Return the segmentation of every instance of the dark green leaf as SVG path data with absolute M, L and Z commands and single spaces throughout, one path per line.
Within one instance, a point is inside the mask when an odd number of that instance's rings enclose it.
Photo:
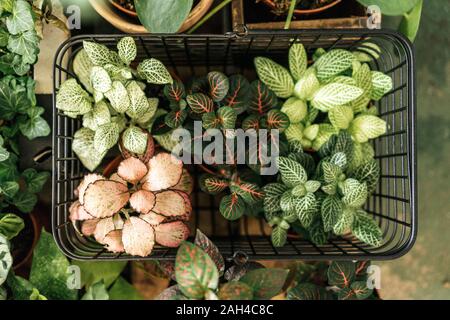
M 253 115 L 250 115 L 243 120 L 241 126 L 244 131 L 254 129 L 252 130 L 258 131 L 260 128 L 260 116 L 256 114 L 251 114 Z
M 214 104 L 213 100 L 204 94 L 202 93 L 193 93 L 195 94 L 188 95 L 186 99 L 188 104 L 190 107 L 193 113 L 198 114 L 202 114 L 206 113 L 211 112 L 214 110 Z
M 277 106 L 278 100 L 274 92 L 268 88 L 265 84 L 258 80 L 253 81 L 251 84 L 249 101 L 248 110 L 251 112 L 256 113 L 260 115 L 264 115 L 267 111 Z
M 207 77 L 209 85 L 209 96 L 214 100 L 212 101 L 218 102 L 222 101 L 226 96 L 228 93 L 230 85 L 228 77 L 224 74 L 220 72 L 216 71 L 215 71 L 208 73 Z
M 2 194 L 6 196 L 8 198 L 12 198 L 16 195 L 19 190 L 19 183 L 15 181 L 6 181 L 4 182 L 0 182 L 0 194 Z
M 366 183 L 367 187 L 367 191 L 370 193 L 374 191 L 377 187 L 380 175 L 380 168 L 378 162 L 374 159 L 369 161 L 356 168 L 356 170 L 352 172 L 351 177 L 352 177 L 361 182 Z
M 353 281 L 355 276 L 355 264 L 352 262 L 341 262 L 333 261 L 330 266 L 328 270 L 327 277 L 328 275 L 328 281 L 330 285 L 334 285 L 340 287 L 340 288 L 349 287 Z
M 218 295 L 221 300 L 252 300 L 253 298 L 253 293 L 252 288 L 251 288 L 246 284 L 242 282 L 234 281 L 235 282 L 230 282 L 225 284 L 220 288 L 219 293 Z
M 222 107 L 218 109 L 217 114 L 217 118 L 219 122 L 221 130 L 222 129 L 234 129 L 237 118 L 237 115 L 235 111 L 230 107 Z
M 54 240 L 52 235 L 44 230 L 42 230 L 40 238 L 34 250 L 34 254 L 33 259 L 30 276 L 30 280 L 43 295 L 53 300 L 75 300 L 77 297 L 77 290 L 69 289 L 67 285 L 68 280 L 71 274 L 67 272 L 70 264 L 66 257 L 61 253 Z
M 200 186 L 203 191 L 214 195 L 219 193 L 223 191 L 228 187 L 229 183 L 227 180 L 221 179 L 209 174 L 205 174 L 200 177 Z
M 287 291 L 287 299 L 290 300 L 331 300 L 332 298 L 330 294 L 323 288 L 314 284 L 310 283 L 299 283 L 296 287 L 292 288 Z
M 16 236 L 24 229 L 25 225 L 23 219 L 18 216 L 14 214 L 2 214 L 0 217 L 0 233 L 4 236 L 9 240 L 10 240 Z
M 112 300 L 143 300 L 143 297 L 141 295 L 134 286 L 127 282 L 123 277 L 119 277 L 114 283 L 110 290 L 109 291 L 109 299 Z
M 338 197 L 334 196 L 327 196 L 322 203 L 321 210 L 321 214 L 323 223 L 324 231 L 331 231 L 336 224 L 342 214 L 342 203 Z
M 219 272 L 219 276 L 223 275 L 225 268 L 225 262 L 223 257 L 216 245 L 202 232 L 198 229 L 197 228 L 195 240 L 195 245 L 196 245 L 203 249 L 210 257 L 214 262 Z
M 247 108 L 249 97 L 250 88 L 250 84 L 246 78 L 241 75 L 234 75 L 229 78 L 229 89 L 228 93 L 223 100 L 222 103 L 224 106 L 231 107 L 236 113 L 238 115 L 245 111 Z
M 184 84 L 180 81 L 178 80 L 174 80 L 172 84 L 166 84 L 164 88 L 164 94 L 167 99 L 171 102 L 175 103 L 179 103 L 180 101 L 186 97 L 186 93 Z
M 284 113 L 279 110 L 270 110 L 267 114 L 266 118 L 263 118 L 263 126 L 270 130 L 274 129 L 275 130 L 279 130 L 280 134 L 281 133 L 289 127 L 290 123 L 288 116 Z
M 235 193 L 241 197 L 247 204 L 252 205 L 259 201 L 263 199 L 264 195 L 264 193 L 257 185 L 250 183 L 242 182 L 244 183 L 232 183 L 230 187 L 231 192 Z
M 28 99 L 26 92 L 22 91 L 15 91 L 11 88 L 4 82 L 0 82 L 0 114 L 2 115 L 2 119 L 6 120 L 10 120 L 14 117 L 16 113 L 24 113 L 27 109 L 31 107 L 31 103 Z
M 273 228 L 271 235 L 271 240 L 274 247 L 282 247 L 285 245 L 287 238 L 287 230 L 281 227 L 281 226 L 277 226 Z
M 20 128 L 22 134 L 28 138 L 30 140 L 40 137 L 48 136 L 51 132 L 50 128 L 48 124 L 41 116 L 37 116 L 37 117 L 30 118 L 25 122 L 20 124 L 19 128 Z
M 288 187 L 283 184 L 279 183 L 272 183 L 265 185 L 263 189 L 265 193 L 265 196 L 263 200 L 264 202 L 264 211 L 267 213 L 274 213 L 278 211 L 281 211 L 280 200 L 283 193 L 287 191 Z
M 348 287 L 343 287 L 345 288 L 340 289 L 338 293 L 338 299 L 341 300 L 355 300 L 357 299 L 356 294 L 352 289 Z
M 245 212 L 245 202 L 241 197 L 234 193 L 233 194 L 224 196 L 221 200 L 220 204 L 219 209 L 222 215 L 223 216 L 228 220 L 236 220 L 240 218 Z
M 254 296 L 255 299 L 270 299 L 279 294 L 283 287 L 287 278 L 289 271 L 284 269 L 276 268 L 264 269 L 257 269 L 249 272 L 242 277 L 240 281 L 246 284 L 253 289 Z
M 185 241 L 179 248 L 177 253 L 175 271 L 178 285 L 183 294 L 190 298 L 197 299 L 202 299 L 207 291 L 217 289 L 219 280 L 219 273 L 212 259 L 201 249 L 193 244 Z
M 10 288 L 12 293 L 12 297 L 16 300 L 29 300 L 34 288 L 34 286 L 27 280 L 19 276 L 17 276 L 12 273 L 8 276 L 7 283 L 8 287 Z
M 356 281 L 351 284 L 351 288 L 355 294 L 358 300 L 362 300 L 366 299 L 373 294 L 373 289 L 369 289 L 367 286 L 367 283 L 363 281 Z
M 152 33 L 176 33 L 180 28 L 188 16 L 191 10 L 193 4 L 193 0 L 177 1 L 179 0 L 135 0 L 134 2 L 139 19 L 148 31 Z
M 41 191 L 44 185 L 50 176 L 50 172 L 37 172 L 35 169 L 31 168 L 27 168 L 22 174 L 23 177 L 27 186 L 27 190 L 32 193 L 37 193 Z
M 38 199 L 36 195 L 36 194 L 27 191 L 23 192 L 20 192 L 15 195 L 13 199 L 13 202 L 16 207 L 21 211 L 25 213 L 27 213 L 31 212 L 36 204 Z
M 183 110 L 172 111 L 167 114 L 166 115 L 164 120 L 167 126 L 168 126 L 175 129 L 179 127 L 183 124 L 186 119 L 188 114 L 187 110 L 183 109 Z
M 376 247 L 380 246 L 382 239 L 382 235 L 383 235 L 382 231 L 375 220 L 370 217 L 363 210 L 359 210 L 357 215 L 353 223 L 352 230 L 353 234 L 361 241 L 370 245 Z

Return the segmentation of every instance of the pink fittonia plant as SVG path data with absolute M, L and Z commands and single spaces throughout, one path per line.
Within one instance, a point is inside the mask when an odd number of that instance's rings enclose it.
M 185 223 L 189 218 L 192 210 L 189 195 L 192 191 L 192 181 L 190 176 L 179 159 L 168 153 L 159 153 L 146 163 L 137 158 L 130 157 L 122 161 L 119 165 L 117 171 L 108 178 L 98 174 L 90 174 L 84 177 L 75 192 L 78 198 L 69 208 L 70 214 L 69 218 L 75 226 L 81 221 L 81 233 L 85 236 L 92 236 L 108 250 L 117 253 L 123 252 L 133 255 L 145 257 L 152 252 L 155 242 L 165 247 L 178 247 L 189 235 L 189 228 Z

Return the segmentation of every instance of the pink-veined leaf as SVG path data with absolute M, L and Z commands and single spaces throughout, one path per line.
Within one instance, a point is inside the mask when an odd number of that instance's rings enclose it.
M 138 190 L 131 195 L 130 199 L 130 203 L 131 207 L 139 213 L 143 214 L 147 214 L 151 211 L 155 204 L 155 196 L 152 192 L 145 190 Z
M 185 109 L 181 109 L 183 110 L 175 110 L 170 112 L 165 116 L 164 120 L 167 126 L 174 129 L 179 127 L 183 124 L 186 119 L 188 115 L 188 111 Z
M 166 84 L 164 88 L 164 94 L 167 99 L 171 102 L 175 102 L 178 103 L 183 99 L 186 97 L 186 93 L 184 84 L 179 80 L 174 80 L 172 84 Z
M 80 221 L 94 219 L 94 217 L 88 213 L 86 211 L 81 205 L 79 201 L 75 201 L 69 208 L 69 214 L 70 212 L 69 218 L 73 223 L 76 221 Z
M 118 173 L 115 173 L 110 176 L 109 180 L 115 181 L 121 183 L 125 185 L 127 185 L 127 181 L 126 181 L 122 178 L 120 177 Z
M 234 194 L 224 196 L 221 200 L 220 204 L 219 209 L 222 215 L 228 220 L 236 220 L 240 218 L 245 212 L 245 203 L 243 199 L 235 193 L 232 193 Z
M 207 77 L 209 86 L 209 94 L 212 99 L 216 102 L 219 102 L 223 100 L 227 94 L 229 90 L 230 85 L 228 77 L 224 74 L 220 72 L 216 71 L 211 71 L 213 72 L 208 73 Z
M 234 183 L 230 186 L 230 190 L 238 195 L 247 203 L 251 205 L 263 199 L 264 195 L 264 192 L 255 184 L 244 182 L 240 183 Z
M 155 238 L 156 242 L 163 246 L 170 247 L 177 247 L 185 240 L 189 237 L 190 230 L 186 224 L 181 221 L 177 221 L 173 222 L 165 223 L 159 225 L 155 227 Z
M 267 114 L 266 118 L 265 119 L 264 118 L 267 129 L 275 129 L 279 130 L 280 133 L 287 129 L 289 127 L 290 123 L 288 116 L 284 113 L 279 110 L 275 110 L 270 110 Z
M 228 93 L 221 103 L 225 106 L 230 107 L 236 112 L 237 116 L 238 115 L 244 112 L 247 108 L 249 97 L 250 88 L 250 84 L 246 78 L 241 75 L 233 75 L 229 78 L 230 86 Z
M 219 121 L 220 127 L 222 129 L 234 129 L 236 124 L 237 116 L 236 112 L 230 107 L 225 107 L 225 106 L 219 108 L 216 113 Z
M 89 185 L 85 192 L 84 199 L 85 200 L 84 207 L 85 210 L 94 217 L 101 218 L 109 217 L 120 211 L 127 203 L 130 197 L 127 186 L 115 181 L 103 180 L 97 180 L 97 181 Z
M 278 100 L 274 92 L 268 88 L 265 84 L 258 80 L 255 80 L 251 85 L 249 102 L 248 103 L 248 110 L 253 113 L 256 113 L 260 115 L 264 115 L 267 111 L 277 106 Z
M 157 191 L 164 190 L 170 188 L 174 186 L 179 182 L 183 172 L 183 165 L 182 161 L 177 158 L 173 155 L 168 153 L 159 153 L 149 161 L 147 165 L 148 169 L 148 174 L 144 177 L 143 181 L 143 189 L 150 191 Z
M 213 100 L 204 94 L 202 93 L 193 93 L 195 94 L 188 95 L 186 100 L 191 109 L 193 113 L 197 114 L 201 114 L 210 112 L 214 111 L 214 104 Z
M 242 122 L 242 128 L 244 131 L 248 130 L 253 129 L 256 131 L 260 129 L 260 116 L 255 114 L 252 114 L 245 118 Z
M 85 236 L 91 236 L 94 234 L 97 224 L 100 220 L 101 219 L 92 219 L 90 220 L 86 220 L 82 222 L 81 229 L 81 233 Z
M 193 190 L 194 184 L 193 186 L 193 181 L 192 177 L 186 169 L 183 169 L 181 178 L 180 180 L 175 186 L 171 187 L 171 189 L 180 191 L 184 192 L 188 194 L 191 194 Z
M 97 224 L 94 232 L 94 236 L 97 242 L 102 243 L 103 245 L 103 241 L 107 234 L 112 231 L 115 230 L 115 226 L 112 216 L 108 218 L 100 219 L 100 220 Z
M 126 181 L 135 184 L 142 180 L 148 172 L 147 166 L 140 160 L 131 156 L 130 158 L 123 160 L 119 165 L 117 172 L 120 177 Z
M 167 217 L 157 214 L 153 212 L 151 212 L 147 214 L 141 214 L 139 217 L 148 223 L 153 226 L 156 226 L 160 224 L 165 222 L 167 219 Z
M 203 191 L 210 194 L 214 195 L 218 194 L 223 191 L 229 186 L 229 182 L 227 180 L 219 178 L 210 174 L 205 174 L 200 177 L 200 186 Z
M 198 229 L 197 229 L 194 243 L 205 251 L 215 263 L 220 275 L 224 275 L 223 274 L 225 270 L 225 264 L 224 259 L 222 255 L 216 245 L 202 232 Z
M 124 246 L 125 252 L 131 255 L 139 256 L 144 257 L 148 256 L 152 251 L 155 243 L 154 230 L 150 224 L 141 219 L 137 217 L 130 217 L 125 223 L 122 232 L 122 241 Z

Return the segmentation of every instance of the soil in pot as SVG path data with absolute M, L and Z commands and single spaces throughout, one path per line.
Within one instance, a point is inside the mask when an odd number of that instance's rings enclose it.
M 301 14 L 316 13 L 325 10 L 332 5 L 336 4 L 340 1 L 334 0 L 303 0 L 296 4 L 296 10 L 295 14 Z M 289 0 L 260 0 L 272 9 L 274 14 L 279 15 L 285 15 L 288 13 L 291 1 Z

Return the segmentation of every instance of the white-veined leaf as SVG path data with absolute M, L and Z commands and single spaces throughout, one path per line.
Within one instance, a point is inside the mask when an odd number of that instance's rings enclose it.
M 294 93 L 299 99 L 304 100 L 308 100 L 308 101 L 312 99 L 316 91 L 319 89 L 320 85 L 319 81 L 316 75 L 316 69 L 313 67 L 309 67 L 306 71 L 302 77 L 296 83 L 294 89 Z
M 303 76 L 306 70 L 307 66 L 307 54 L 303 44 L 299 43 L 294 43 L 291 47 L 289 51 L 289 67 L 292 77 L 297 81 Z
M 132 125 L 124 131 L 122 138 L 123 144 L 126 149 L 131 152 L 140 155 L 144 154 L 146 150 L 147 146 L 148 134 L 141 129 Z
M 366 142 L 370 139 L 376 138 L 386 133 L 387 129 L 387 123 L 382 119 L 376 116 L 370 115 L 359 115 L 352 121 L 349 130 L 349 131 L 356 142 L 362 143 Z
M 103 153 L 111 148 L 118 142 L 119 138 L 120 130 L 118 124 L 112 122 L 99 126 L 95 132 L 94 139 L 94 147 L 99 154 Z
M 372 84 L 373 86 L 371 98 L 374 100 L 380 100 L 385 94 L 391 90 L 392 90 L 393 84 L 392 78 L 379 71 L 372 71 Z
M 347 106 L 338 106 L 329 110 L 328 115 L 328 117 L 333 126 L 337 129 L 347 129 L 353 119 L 353 111 L 351 107 Z
M 331 83 L 322 87 L 316 91 L 313 97 L 312 102 L 313 107 L 321 111 L 326 112 L 335 107 L 338 106 L 344 105 L 356 99 L 363 94 L 363 90 L 355 86 L 348 85 L 340 83 Z
M 317 76 L 319 81 L 323 82 L 345 71 L 351 67 L 354 57 L 352 53 L 346 50 L 340 49 L 333 49 L 324 54 L 316 61 L 315 66 L 317 72 Z
M 284 157 L 278 157 L 277 163 L 282 180 L 287 186 L 294 187 L 299 184 L 304 184 L 307 180 L 307 174 L 303 167 L 298 163 L 291 159 Z
M 162 62 L 154 58 L 150 58 L 145 60 L 140 63 L 137 69 L 139 76 L 144 79 L 149 83 L 154 84 L 169 84 L 173 82 L 173 80 L 170 74 L 167 69 Z
M 135 42 L 133 38 L 131 37 L 124 37 L 118 42 L 117 47 L 119 56 L 121 60 L 124 64 L 128 65 L 136 58 L 137 54 L 137 47 Z
M 371 218 L 364 211 L 360 210 L 357 213 L 357 214 L 353 223 L 352 230 L 353 234 L 361 241 L 370 245 L 377 247 L 381 245 L 382 237 L 382 232 L 378 225 L 377 225 L 376 221 Z
M 292 78 L 288 70 L 282 66 L 275 62 L 270 59 L 262 57 L 257 57 L 254 61 L 256 69 L 259 79 L 269 87 L 278 97 L 283 98 L 287 98 L 291 96 L 293 92 L 294 88 L 294 83 Z

